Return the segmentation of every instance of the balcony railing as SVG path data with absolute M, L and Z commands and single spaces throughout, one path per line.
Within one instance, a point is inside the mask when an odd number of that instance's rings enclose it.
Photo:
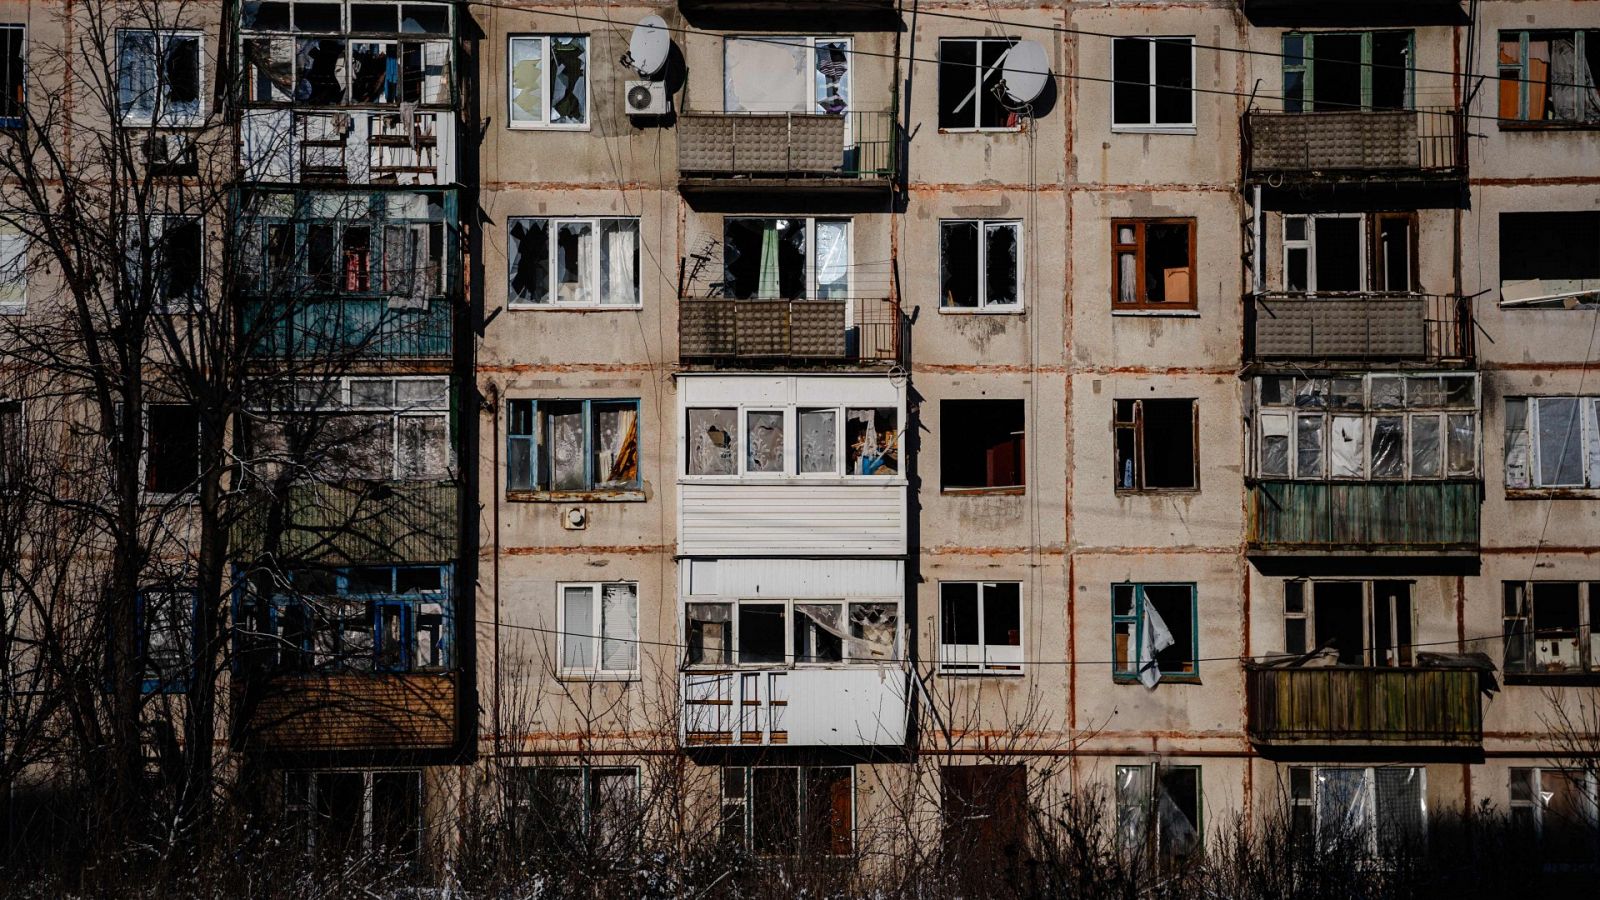
M 905 672 L 897 668 L 867 665 L 833 669 L 792 669 L 721 672 L 687 672 L 682 675 L 682 746 L 898 746 L 906 743 L 909 683 Z
M 1252 666 L 1247 669 L 1248 731 L 1253 744 L 1270 747 L 1311 746 L 1399 746 L 1419 748 L 1473 748 L 1482 744 L 1482 713 L 1479 695 L 1480 673 L 1475 669 L 1338 667 L 1295 668 Z
M 793 181 L 795 186 L 813 190 L 830 188 L 875 189 L 889 186 L 897 170 L 898 130 L 893 111 L 850 111 L 840 115 L 800 113 L 683 112 L 677 127 L 680 173 L 686 187 L 698 187 L 729 179 L 759 180 L 763 183 Z
M 1435 362 L 1470 361 L 1475 349 L 1470 302 L 1464 297 L 1438 295 L 1350 293 L 1307 295 L 1273 293 L 1255 295 L 1248 307 L 1252 318 L 1250 358 L 1257 361 L 1342 359 L 1347 360 L 1413 360 Z
M 454 744 L 457 731 L 456 701 L 457 677 L 454 673 L 421 674 L 389 673 L 276 676 L 252 690 L 239 686 L 240 696 L 249 698 L 236 739 L 241 749 L 274 752 L 354 751 L 413 751 L 446 749 Z
M 1250 487 L 1248 544 L 1254 554 L 1431 554 L 1476 555 L 1478 551 L 1481 484 L 1475 480 L 1390 482 L 1288 481 L 1260 481 Z
M 278 310 L 266 305 L 267 301 L 245 301 L 241 308 L 242 324 L 252 356 L 265 359 L 290 357 L 331 361 L 341 357 L 391 359 L 448 359 L 452 354 L 452 306 L 448 299 L 430 299 L 420 308 L 398 308 L 387 298 L 332 298 L 325 300 L 298 300 L 291 310 Z
M 1464 135 L 1460 111 L 1452 107 L 1405 110 L 1363 110 L 1293 113 L 1250 111 L 1244 116 L 1245 162 L 1249 176 L 1274 182 L 1314 177 L 1320 180 L 1382 177 L 1404 180 L 1424 178 L 1447 180 L 1465 177 Z
M 897 302 L 889 299 L 745 300 L 726 298 L 682 298 L 679 310 L 679 358 L 684 362 L 792 363 L 797 362 L 887 364 L 900 361 L 906 326 Z
M 276 547 L 274 554 L 282 559 L 333 564 L 356 563 L 439 562 L 457 557 L 458 486 L 455 482 L 389 481 L 330 483 L 308 481 L 291 485 L 285 502 L 275 509 L 268 500 L 257 504 L 236 524 L 236 542 L 245 557 Z

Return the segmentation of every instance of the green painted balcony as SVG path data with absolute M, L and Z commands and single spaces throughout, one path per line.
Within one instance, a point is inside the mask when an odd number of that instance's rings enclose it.
M 1261 480 L 1249 486 L 1248 550 L 1254 556 L 1287 555 L 1413 555 L 1477 557 L 1479 546 L 1481 484 L 1477 479 L 1394 482 L 1368 481 L 1311 481 Z
M 1403 747 L 1419 749 L 1471 749 L 1481 747 L 1483 730 L 1479 671 L 1465 668 L 1285 667 L 1250 666 L 1247 670 L 1248 732 L 1251 743 L 1264 748 L 1323 747 Z

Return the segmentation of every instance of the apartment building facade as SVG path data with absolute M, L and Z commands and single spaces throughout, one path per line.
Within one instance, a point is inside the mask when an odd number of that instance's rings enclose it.
M 507 809 L 586 833 L 650 807 L 664 778 L 684 779 L 683 819 L 763 855 L 857 856 L 898 828 L 975 865 L 1025 856 L 1025 806 L 1042 793 L 1105 791 L 1124 843 L 1178 858 L 1203 848 L 1233 816 L 1364 828 L 1375 849 L 1426 830 L 1429 814 L 1489 802 L 1560 844 L 1563 820 L 1594 821 L 1600 785 L 1568 759 L 1562 722 L 1592 696 L 1600 663 L 1600 389 L 1589 383 L 1600 303 L 1600 17 L 1586 5 L 1548 0 L 1318 4 L 1281 0 L 1126 3 L 695 2 L 619 5 L 313 3 L 249 3 L 224 35 L 237 66 L 238 197 L 231 234 L 254 264 L 230 300 L 246 319 L 264 307 L 260 374 L 276 388 L 246 418 L 260 456 L 290 456 L 287 422 L 310 415 L 341 450 L 278 485 L 284 524 L 240 529 L 240 569 L 259 574 L 236 607 L 243 638 L 234 748 L 281 774 L 284 803 L 348 827 L 327 839 L 447 849 L 462 776 L 494 769 L 517 797 Z M 331 343 L 341 366 L 296 394 L 303 361 Z M 295 566 L 256 565 L 289 546 Z

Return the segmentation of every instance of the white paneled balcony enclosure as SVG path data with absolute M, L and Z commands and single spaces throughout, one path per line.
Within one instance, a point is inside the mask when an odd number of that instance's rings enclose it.
M 683 561 L 680 568 L 680 615 L 683 643 L 681 741 L 685 747 L 732 746 L 886 747 L 905 744 L 909 689 L 903 634 L 904 565 L 898 560 L 696 558 Z
M 904 386 L 885 374 L 807 376 L 721 375 L 680 375 L 680 407 L 679 550 L 685 556 L 893 556 L 905 553 L 906 483 L 901 462 L 905 407 Z

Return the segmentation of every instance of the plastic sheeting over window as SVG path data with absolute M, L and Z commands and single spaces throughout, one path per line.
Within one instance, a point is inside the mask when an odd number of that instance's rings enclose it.
M 1298 774 L 1291 777 L 1294 804 L 1310 806 L 1313 814 L 1318 843 L 1323 847 L 1342 846 L 1379 857 L 1390 857 L 1426 838 L 1425 771 L 1422 767 L 1373 767 L 1369 768 L 1319 768 L 1312 770 L 1309 782 Z
M 1198 850 L 1201 842 L 1200 821 L 1200 768 L 1189 766 L 1140 765 L 1136 766 L 1117 766 L 1115 791 L 1118 843 L 1124 852 L 1143 857 L 1153 856 L 1163 861 L 1183 859 Z
M 1477 383 L 1475 375 L 1308 377 L 1270 376 L 1258 380 L 1258 394 L 1256 474 L 1261 477 L 1289 477 L 1301 480 L 1340 479 L 1431 479 L 1473 476 L 1478 468 Z

